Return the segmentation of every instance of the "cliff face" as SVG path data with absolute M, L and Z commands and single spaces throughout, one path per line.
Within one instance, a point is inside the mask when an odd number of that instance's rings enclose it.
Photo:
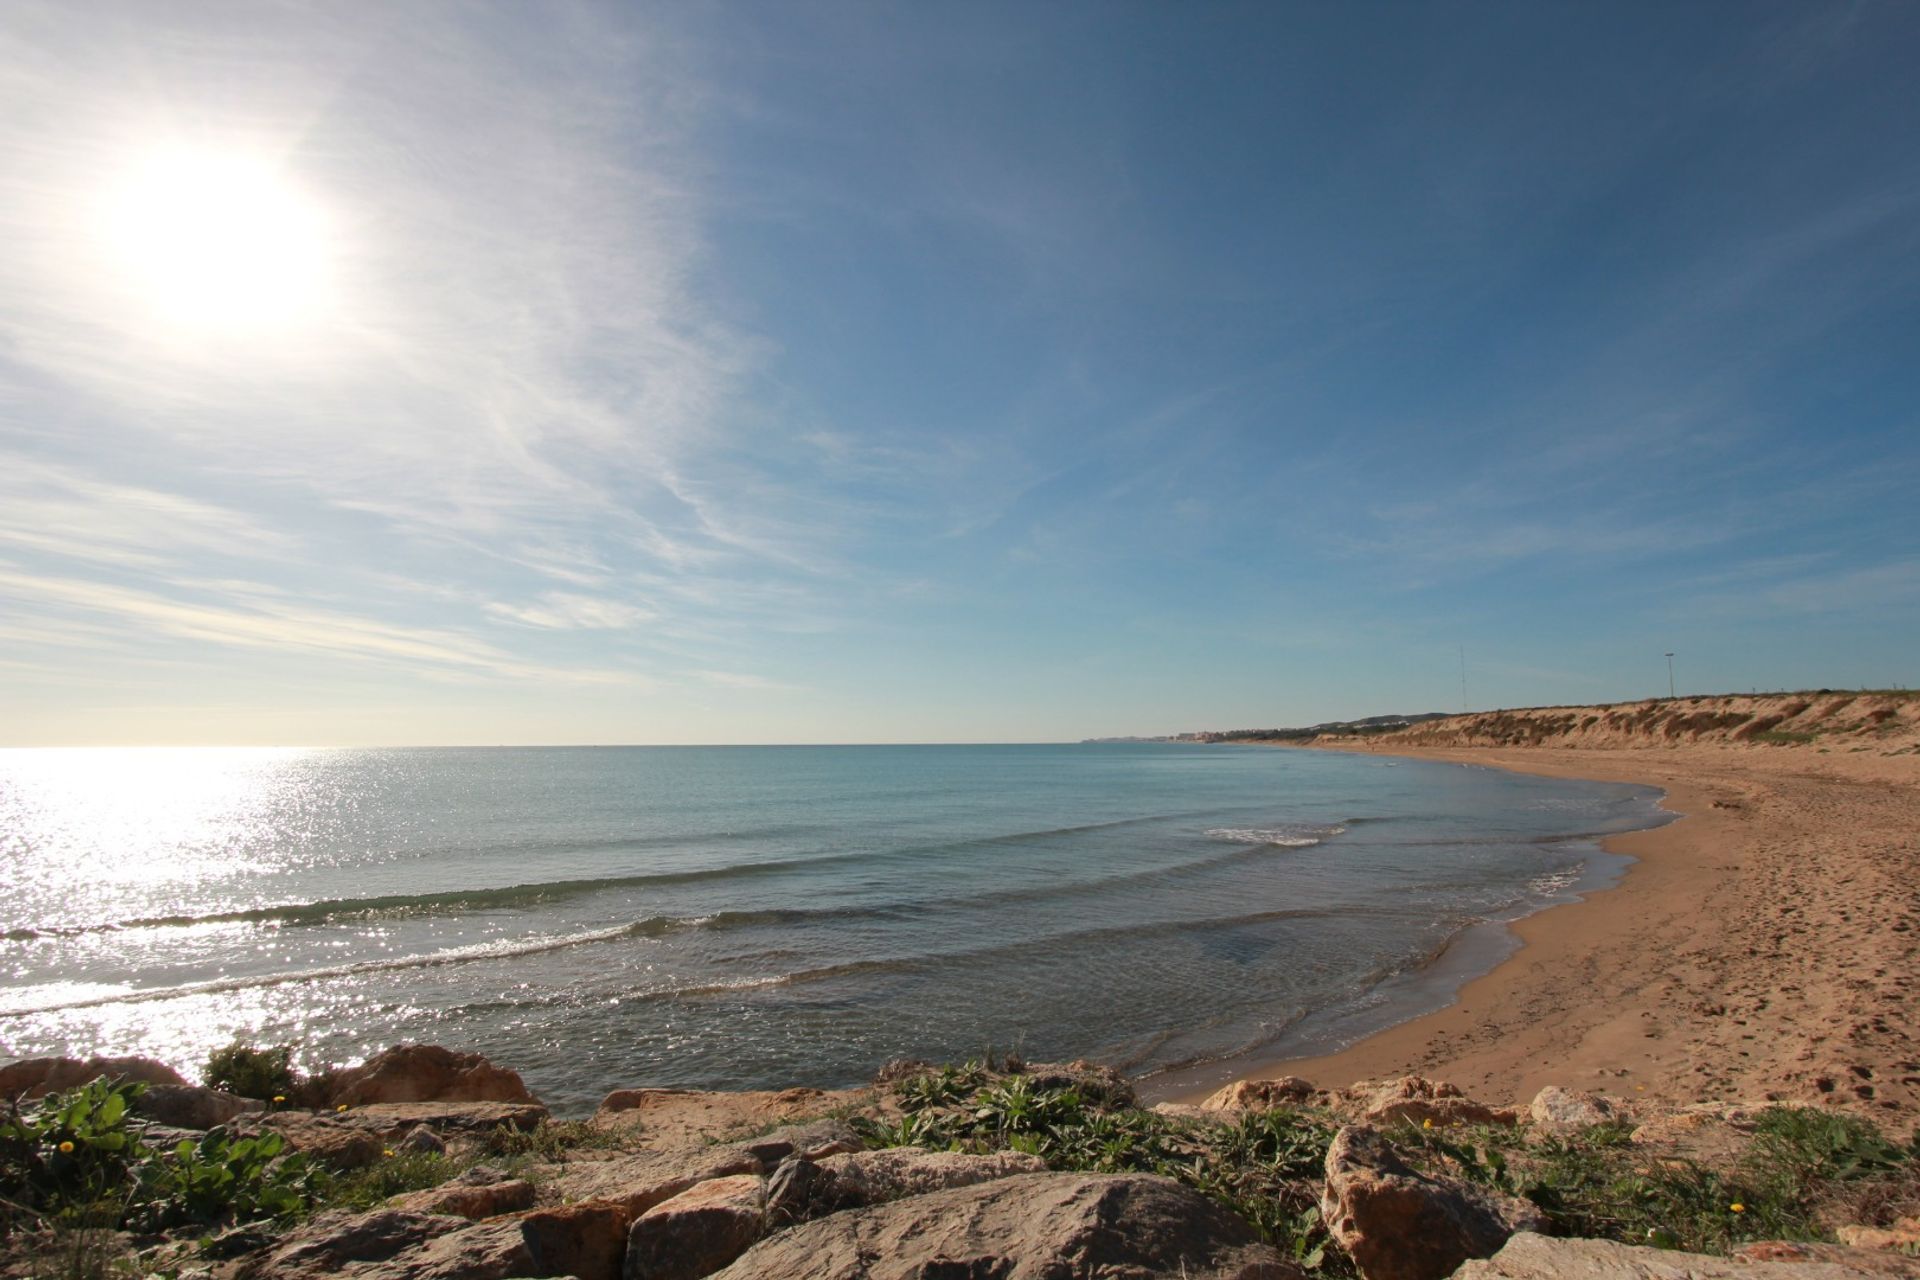
M 1395 746 L 1560 746 L 1607 749 L 1653 748 L 1685 743 L 1711 743 L 1757 748 L 1812 745 L 1834 751 L 1871 751 L 1883 754 L 1920 753 L 1920 693 L 1818 691 L 1797 694 L 1700 696 L 1595 706 L 1525 708 L 1474 713 L 1434 720 L 1368 739 L 1382 750 Z

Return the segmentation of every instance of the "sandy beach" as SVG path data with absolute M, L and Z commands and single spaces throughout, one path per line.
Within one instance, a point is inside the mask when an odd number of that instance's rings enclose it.
M 1617 887 L 1519 921 L 1520 950 L 1493 971 L 1465 985 L 1455 1003 L 1326 1056 L 1257 1064 L 1243 1078 L 1296 1074 L 1326 1087 L 1411 1073 L 1447 1080 L 1488 1101 L 1524 1101 L 1545 1084 L 1561 1084 L 1673 1104 L 1701 1101 L 1831 1100 L 1910 1122 L 1920 1111 L 1920 996 L 1920 755 L 1713 744 L 1614 749 L 1545 746 L 1411 748 L 1396 744 L 1382 752 L 1551 775 L 1658 785 L 1682 821 L 1609 840 L 1606 847 L 1638 859 Z

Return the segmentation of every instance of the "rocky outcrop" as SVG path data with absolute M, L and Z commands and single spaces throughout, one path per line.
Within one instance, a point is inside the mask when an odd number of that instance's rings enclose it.
M 1512 1110 L 1493 1107 L 1466 1097 L 1455 1085 L 1414 1076 L 1408 1076 L 1394 1081 L 1383 1082 L 1363 1081 L 1346 1091 L 1344 1096 L 1364 1124 L 1375 1126 L 1403 1123 L 1449 1126 L 1461 1124 L 1516 1124 L 1519 1116 Z
M 536 1102 L 439 1101 L 379 1103 L 357 1106 L 328 1114 L 333 1120 L 388 1139 L 398 1139 L 421 1126 L 440 1134 L 478 1135 L 501 1128 L 529 1132 L 549 1118 L 548 1108 Z
M 1898 1280 L 1920 1280 L 1920 1258 L 1873 1249 L 1823 1243 L 1790 1241 L 1762 1241 L 1739 1246 L 1730 1253 L 1733 1260 L 1750 1264 L 1767 1264 L 1777 1269 L 1749 1274 L 1786 1277 L 1801 1277 L 1807 1280 L 1836 1280 L 1857 1276 L 1894 1277 Z
M 380 1135 L 334 1118 L 303 1112 L 284 1112 L 244 1117 L 232 1126 L 237 1135 L 248 1136 L 269 1130 L 280 1133 L 290 1148 L 335 1171 L 347 1171 L 364 1167 L 382 1159 L 387 1146 Z
M 633 1222 L 628 1234 L 624 1270 L 625 1280 L 698 1280 L 730 1264 L 761 1238 L 766 1229 L 765 1180 L 750 1174 L 704 1182 L 648 1210 Z
M 331 1214 L 316 1218 L 273 1247 L 226 1264 L 216 1274 L 220 1280 L 335 1280 L 344 1273 L 358 1280 L 505 1280 L 510 1277 L 575 1277 L 579 1280 L 619 1280 L 626 1234 L 617 1212 L 605 1205 L 578 1205 L 531 1212 L 474 1224 L 463 1218 L 389 1210 L 359 1215 Z
M 1868 1277 L 1920 1275 L 1920 1266 L 1909 1263 L 1906 1270 L 1879 1270 L 1871 1257 L 1862 1261 L 1851 1256 L 1854 1251 L 1839 1250 L 1820 1255 L 1818 1246 L 1792 1246 L 1784 1257 L 1718 1257 L 1625 1245 L 1593 1239 L 1550 1239 L 1534 1233 L 1518 1233 L 1491 1259 L 1467 1262 L 1456 1274 L 1456 1280 L 1864 1280 Z
M 542 1168 L 542 1195 L 548 1201 L 595 1202 L 615 1206 L 623 1216 L 623 1228 L 648 1210 L 707 1180 L 763 1173 L 763 1164 L 744 1148 L 719 1148 L 634 1153 L 605 1160 L 583 1161 Z
M 1569 1136 L 1597 1125 L 1619 1121 L 1625 1117 L 1613 1101 L 1597 1094 L 1548 1085 L 1539 1091 L 1530 1103 L 1529 1112 L 1534 1123 L 1542 1132 L 1555 1136 Z
M 771 1169 L 787 1158 L 797 1155 L 814 1161 L 832 1155 L 863 1150 L 864 1143 L 850 1125 L 838 1120 L 823 1120 L 800 1125 L 787 1126 L 753 1139 L 745 1140 L 735 1145 L 759 1159 L 764 1167 Z
M 836 1198 L 846 1206 L 864 1206 L 1029 1173 L 1046 1172 L 1047 1165 L 1037 1156 L 1012 1151 L 978 1155 L 946 1151 L 930 1151 L 916 1147 L 901 1147 L 829 1156 L 816 1163 L 832 1180 Z
M 1202 1101 L 1198 1106 L 1207 1111 L 1266 1110 L 1283 1106 L 1296 1106 L 1312 1101 L 1317 1091 L 1312 1083 L 1298 1077 L 1286 1076 L 1274 1079 L 1237 1081 L 1222 1088 Z
M 337 1070 L 328 1081 L 327 1106 L 356 1106 L 372 1103 L 466 1102 L 538 1103 L 516 1072 L 495 1066 L 478 1053 L 460 1053 L 440 1046 L 414 1044 L 391 1047 L 359 1066 Z
M 716 1141 L 723 1141 L 782 1122 L 798 1123 L 853 1100 L 858 1094 L 850 1091 L 832 1092 L 809 1088 L 768 1091 L 716 1092 L 679 1089 L 635 1088 L 610 1092 L 589 1122 L 595 1127 L 613 1132 L 643 1134 L 648 1146 L 657 1148 L 695 1146 Z
M 66 1057 L 46 1057 L 20 1060 L 0 1068 L 0 1099 L 37 1099 L 48 1093 L 74 1088 L 102 1076 L 124 1081 L 186 1088 L 191 1082 L 163 1063 L 144 1057 L 111 1057 L 97 1056 L 83 1060 Z
M 1834 1232 L 1843 1245 L 1858 1248 L 1902 1251 L 1920 1259 L 1920 1216 L 1899 1218 L 1890 1228 L 1856 1225 L 1842 1226 Z
M 1037 1280 L 1053 1276 L 1187 1277 L 1191 1280 L 1297 1280 L 1302 1274 L 1257 1240 L 1251 1226 L 1171 1179 L 1143 1175 L 1102 1177 L 1058 1174 L 1028 1174 L 840 1213 L 770 1236 L 718 1274 L 728 1280 L 867 1280 L 950 1277 L 956 1280 Z
M 265 1104 L 257 1100 L 199 1086 L 156 1084 L 149 1086 L 131 1106 L 133 1113 L 156 1123 L 181 1129 L 204 1130 L 230 1123 L 243 1115 L 265 1111 Z
M 511 1177 L 503 1171 L 479 1164 L 440 1186 L 400 1195 L 389 1200 L 387 1207 L 394 1210 L 479 1220 L 532 1208 L 537 1194 L 531 1182 Z
M 1380 1133 L 1362 1125 L 1340 1129 L 1327 1152 L 1322 1214 L 1331 1234 L 1348 1251 L 1366 1280 L 1442 1280 L 1468 1259 L 1491 1257 L 1516 1231 L 1545 1230 L 1546 1218 L 1529 1202 L 1463 1183 L 1421 1173 L 1406 1163 Z

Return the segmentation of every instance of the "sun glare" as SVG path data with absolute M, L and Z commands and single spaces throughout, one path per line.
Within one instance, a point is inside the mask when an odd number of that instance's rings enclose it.
M 321 210 L 272 164 L 252 155 L 170 146 L 152 151 L 132 163 L 110 190 L 104 205 L 103 231 L 116 284 L 157 319 L 174 327 L 245 333 L 296 326 L 314 320 L 329 303 L 330 234 Z

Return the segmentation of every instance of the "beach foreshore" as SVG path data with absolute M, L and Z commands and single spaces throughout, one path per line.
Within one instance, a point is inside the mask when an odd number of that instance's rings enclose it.
M 1411 1073 L 1449 1081 L 1476 1097 L 1523 1102 L 1548 1083 L 1584 1087 L 1673 1106 L 1705 1100 L 1841 1102 L 1883 1118 L 1920 1116 L 1920 828 L 1920 756 L 1821 752 L 1809 747 L 1697 745 L 1618 749 L 1545 746 L 1415 748 L 1378 746 L 1384 753 L 1555 776 L 1657 785 L 1681 821 L 1608 839 L 1605 847 L 1637 859 L 1617 886 L 1517 921 L 1518 950 L 1491 971 L 1464 984 L 1453 1003 L 1323 1056 L 1241 1064 L 1241 1080 L 1297 1075 L 1326 1088 Z M 1209 1090 L 1197 1087 L 1171 1096 L 1193 1101 Z

